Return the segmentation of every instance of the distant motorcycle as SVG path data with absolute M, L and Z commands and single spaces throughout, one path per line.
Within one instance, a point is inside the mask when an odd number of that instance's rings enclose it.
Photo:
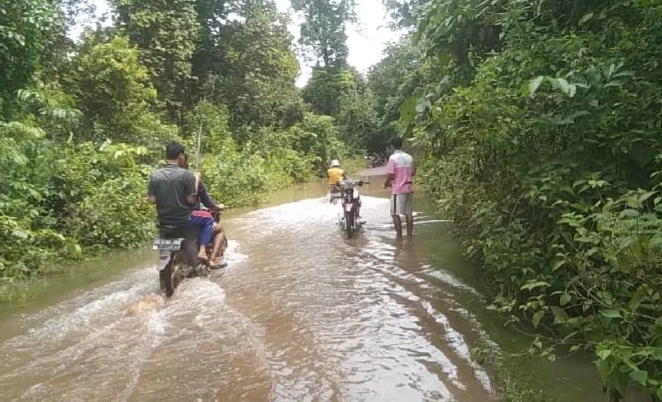
M 368 160 L 368 164 L 370 168 L 380 167 L 384 165 L 385 165 L 386 162 L 384 158 L 380 155 L 376 153 L 373 153 L 365 158 Z
M 159 254 L 156 268 L 159 272 L 159 276 L 160 290 L 169 298 L 173 295 L 175 288 L 186 278 L 209 276 L 210 271 L 209 265 L 199 259 L 193 264 L 187 264 L 185 251 L 182 247 L 185 238 L 173 237 L 168 236 L 168 228 L 174 231 L 174 227 L 164 227 L 164 231 L 165 235 L 156 239 L 153 244 L 153 250 L 158 250 Z M 220 220 L 220 212 L 212 211 L 213 220 L 218 223 Z M 212 250 L 212 245 L 207 245 L 206 250 L 207 257 L 209 260 Z M 227 235 L 224 240 L 224 246 L 227 250 Z M 196 240 L 196 251 L 198 248 L 198 243 Z M 199 237 L 197 232 L 196 239 Z
M 351 238 L 356 231 L 360 230 L 363 224 L 360 219 L 359 214 L 361 203 L 358 187 L 362 186 L 370 183 L 359 180 L 346 179 L 336 184 L 340 190 L 343 212 L 339 219 L 339 225 L 341 229 L 346 232 L 348 238 Z

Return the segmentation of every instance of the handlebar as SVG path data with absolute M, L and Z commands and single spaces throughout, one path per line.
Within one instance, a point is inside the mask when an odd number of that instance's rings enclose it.
M 336 182 L 336 186 L 342 186 L 344 181 L 348 181 L 354 183 L 356 183 L 356 185 L 361 186 L 365 184 L 370 184 L 370 182 L 361 180 L 357 180 L 350 179 L 346 180 Z

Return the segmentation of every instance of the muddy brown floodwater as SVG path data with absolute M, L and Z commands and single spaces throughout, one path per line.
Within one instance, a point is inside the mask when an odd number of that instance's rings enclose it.
M 64 292 L 59 287 L 59 300 L 7 313 L 0 323 L 0 401 L 148 401 L 169 402 L 192 401 L 441 401 L 480 402 L 492 400 L 492 385 L 486 372 L 469 358 L 469 347 L 479 338 L 490 342 L 475 318 L 460 303 L 456 295 L 476 292 L 430 259 L 442 245 L 425 240 L 425 231 L 441 221 L 423 213 L 417 214 L 414 240 L 396 243 L 390 221 L 388 202 L 378 184 L 363 189 L 363 214 L 368 223 L 355 239 L 346 239 L 336 224 L 340 207 L 331 205 L 323 197 L 323 184 L 292 196 L 304 199 L 224 218 L 225 226 L 232 239 L 228 256 L 229 267 L 209 278 L 184 281 L 168 302 L 157 295 L 157 274 L 152 263 L 109 276 L 104 282 Z

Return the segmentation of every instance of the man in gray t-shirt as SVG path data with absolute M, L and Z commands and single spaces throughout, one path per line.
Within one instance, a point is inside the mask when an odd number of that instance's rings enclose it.
M 148 195 L 153 196 L 157 200 L 156 205 L 158 220 L 161 225 L 183 226 L 188 224 L 191 219 L 191 210 L 190 199 L 197 200 L 196 179 L 194 174 L 176 164 L 169 163 L 162 168 L 157 170 L 151 175 L 149 183 Z
M 187 252 L 190 264 L 195 264 L 197 260 L 196 240 L 197 236 L 196 229 L 191 222 L 191 216 L 192 206 L 197 198 L 197 189 L 199 181 L 199 173 L 194 174 L 179 166 L 186 158 L 185 148 L 181 143 L 171 142 L 166 147 L 166 156 L 167 162 L 166 166 L 154 172 L 150 178 L 148 188 L 148 201 L 156 206 L 159 225 L 159 236 L 165 238 L 185 238 L 183 246 Z

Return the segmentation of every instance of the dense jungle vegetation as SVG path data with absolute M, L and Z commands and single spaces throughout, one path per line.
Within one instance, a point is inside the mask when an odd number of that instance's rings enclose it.
M 214 197 L 232 207 L 255 204 L 270 192 L 321 174 L 330 159 L 364 154 L 366 139 L 372 137 L 377 124 L 373 100 L 365 78 L 347 64 L 346 25 L 354 19 L 353 3 L 343 0 L 329 2 L 301 0 L 292 5 L 306 17 L 301 29 L 301 45 L 308 59 L 317 61 L 312 81 L 302 90 L 294 85 L 300 71 L 288 25 L 289 19 L 269 0 L 111 0 L 112 24 L 87 30 L 74 41 L 67 34 L 79 16 L 86 15 L 90 3 L 67 0 L 0 1 L 0 160 L 4 168 L 0 176 L 0 277 L 4 280 L 29 276 L 58 260 L 83 258 L 103 249 L 141 246 L 155 234 L 155 210 L 143 201 L 148 174 L 163 161 L 163 145 L 172 139 L 185 142 L 194 156 L 198 131 L 202 131 L 202 176 Z
M 400 25 L 412 28 L 410 35 L 388 49 L 385 59 L 371 70 L 369 85 L 377 96 L 378 119 L 407 134 L 423 165 L 423 183 L 443 213 L 454 219 L 466 242 L 467 251 L 484 269 L 487 286 L 495 295 L 492 307 L 506 314 L 517 328 L 537 334 L 530 351 L 550 357 L 585 351 L 596 358 L 597 369 L 613 400 L 620 400 L 631 383 L 645 388 L 653 400 L 662 401 L 662 144 L 662 2 L 655 0 L 595 0 L 591 1 L 519 0 L 388 0 L 387 4 Z

